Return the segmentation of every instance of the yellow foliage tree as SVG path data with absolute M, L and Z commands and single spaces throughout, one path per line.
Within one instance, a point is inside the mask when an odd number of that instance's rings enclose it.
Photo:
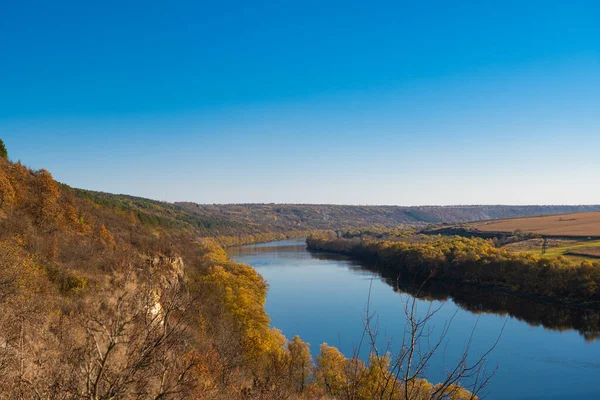
M 241 264 L 230 263 L 226 268 L 222 266 L 211 266 L 209 272 L 203 279 L 204 283 L 208 286 L 216 300 L 234 323 L 241 337 L 242 346 L 248 359 L 253 360 L 261 359 L 263 354 L 272 348 L 271 335 L 269 335 L 269 319 L 264 310 L 264 305 L 266 297 L 266 284 L 263 278 L 251 267 Z
M 52 177 L 52 175 L 46 170 L 42 169 L 36 173 L 36 222 L 40 224 L 47 222 L 56 216 L 56 204 L 60 194 L 57 183 Z
M 330 346 L 326 343 L 323 343 L 320 348 L 320 354 L 317 356 L 316 361 L 315 377 L 318 385 L 325 389 L 326 393 L 334 397 L 343 395 L 347 384 L 347 379 L 345 371 L 346 363 L 346 359 L 343 355 L 337 348 Z
M 310 352 L 309 344 L 301 340 L 300 336 L 294 336 L 291 341 L 288 342 L 287 347 L 290 356 L 290 360 L 288 376 L 291 384 L 295 389 L 297 393 L 303 393 L 309 385 L 313 367 L 312 358 Z
M 14 205 L 16 200 L 16 196 L 15 191 L 10 181 L 4 172 L 0 170 L 0 208 L 4 209 L 8 209 Z
M 112 247 L 115 246 L 115 240 L 113 236 L 110 232 L 105 226 L 106 225 L 102 224 L 99 229 L 99 234 L 101 242 L 106 246 Z

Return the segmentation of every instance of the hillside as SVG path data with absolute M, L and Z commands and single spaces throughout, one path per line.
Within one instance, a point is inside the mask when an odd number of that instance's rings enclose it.
M 576 212 L 600 211 L 600 205 L 578 206 L 514 206 L 492 205 L 457 206 L 416 206 L 412 207 L 390 206 L 309 205 L 297 204 L 261 204 L 205 205 L 185 202 L 174 204 L 204 220 L 225 221 L 242 224 L 248 227 L 268 227 L 273 230 L 300 229 L 333 229 L 356 228 L 375 225 L 387 228 L 391 228 L 401 225 L 425 225 L 429 224 L 465 222 L 494 219 Z
M 250 221 L 234 213 L 223 213 L 212 210 L 208 212 L 193 212 L 180 205 L 132 196 L 120 194 L 114 194 L 78 189 L 72 189 L 63 184 L 64 189 L 71 190 L 75 197 L 86 200 L 103 209 L 111 210 L 112 212 L 131 215 L 135 217 L 141 225 L 158 230 L 165 230 L 197 237 L 210 237 L 215 239 L 219 244 L 227 246 L 279 240 L 294 237 L 305 237 L 311 228 L 304 226 L 261 224 L 255 221 Z
M 445 382 L 434 385 L 417 375 L 405 381 L 392 372 L 389 356 L 372 354 L 367 362 L 354 358 L 347 358 L 334 347 L 323 344 L 314 362 L 308 345 L 298 337 L 288 339 L 272 326 L 264 308 L 268 284 L 252 267 L 231 261 L 215 240 L 202 237 L 203 233 L 217 234 L 234 232 L 241 222 L 233 218 L 203 219 L 174 205 L 126 196 L 116 196 L 72 189 L 55 181 L 48 171 L 30 169 L 19 163 L 13 163 L 0 155 L 0 370 L 0 399 L 248 399 L 366 399 L 379 398 L 400 399 L 407 392 L 416 400 L 446 394 L 454 399 L 477 398 L 459 386 L 461 375 L 451 374 Z
M 64 185 L 78 198 L 88 200 L 101 207 L 120 213 L 132 213 L 145 226 L 195 234 L 199 236 L 216 238 L 219 243 L 227 246 L 231 245 L 282 239 L 289 237 L 304 237 L 314 230 L 345 229 L 356 229 L 368 227 L 393 228 L 401 225 L 408 226 L 425 226 L 431 224 L 464 222 L 524 216 L 553 214 L 574 211 L 585 211 L 600 210 L 600 206 L 505 206 L 491 205 L 469 206 L 418 206 L 414 207 L 384 206 L 313 205 L 295 204 L 240 204 L 210 205 L 185 202 L 169 203 L 126 195 L 120 195 L 70 188 Z
M 67 399 L 175 399 L 198 398 L 225 399 L 365 399 L 380 398 L 401 399 L 408 388 L 412 400 L 431 398 L 445 392 L 452 399 L 476 398 L 459 386 L 463 369 L 437 385 L 415 375 L 406 381 L 397 376 L 387 355 L 371 354 L 368 361 L 345 357 L 334 347 L 323 344 L 314 361 L 308 345 L 299 338 L 286 338 L 271 325 L 264 308 L 268 284 L 252 267 L 229 260 L 221 245 L 273 240 L 339 225 L 374 227 L 377 234 L 379 225 L 425 224 L 425 220 L 473 218 L 511 212 L 554 212 L 558 208 L 480 206 L 466 207 L 377 207 L 310 205 L 209 205 L 173 204 L 129 196 L 78 190 L 55 181 L 48 170 L 33 170 L 0 156 L 0 299 L 3 311 L 0 320 L 0 399 L 60 398 Z M 577 288 L 589 292 L 592 287 Z

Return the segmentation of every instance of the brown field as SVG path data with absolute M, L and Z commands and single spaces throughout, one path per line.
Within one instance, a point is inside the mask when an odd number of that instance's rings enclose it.
M 592 247 L 584 248 L 577 250 L 569 251 L 565 253 L 567 254 L 577 256 L 596 258 L 600 258 L 600 247 L 596 246 L 598 247 Z
M 587 213 L 580 213 L 532 217 L 519 218 L 480 222 L 469 225 L 482 232 L 502 232 L 511 233 L 518 230 L 528 233 L 533 233 L 550 236 L 581 237 L 600 237 L 600 212 L 591 212 Z

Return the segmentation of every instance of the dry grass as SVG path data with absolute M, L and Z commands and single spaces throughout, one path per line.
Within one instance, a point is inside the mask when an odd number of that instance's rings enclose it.
M 542 235 L 555 236 L 584 237 L 600 237 L 600 212 L 591 212 L 587 213 L 579 213 L 534 217 L 518 218 L 483 222 L 471 224 L 471 226 L 482 232 L 502 232 L 511 233 L 518 230 L 528 233 L 533 233 Z

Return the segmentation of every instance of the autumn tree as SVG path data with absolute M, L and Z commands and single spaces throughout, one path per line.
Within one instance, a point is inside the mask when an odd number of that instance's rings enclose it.
M 303 393 L 307 388 L 311 381 L 313 365 L 312 358 L 310 353 L 309 344 L 301 340 L 300 336 L 294 336 L 291 341 L 288 342 L 287 349 L 290 355 L 289 371 L 288 374 L 291 385 L 297 393 Z
M 347 382 L 345 371 L 346 367 L 346 359 L 342 353 L 336 348 L 323 343 L 320 349 L 320 353 L 316 359 L 315 377 L 318 385 L 325 389 L 326 393 L 334 397 L 341 397 L 344 393 Z
M 11 207 L 15 203 L 16 197 L 15 191 L 10 181 L 3 171 L 0 171 L 0 208 L 5 209 Z
M 61 220 L 63 226 L 69 229 L 74 229 L 78 230 L 82 228 L 79 220 L 79 214 L 77 209 L 77 205 L 73 193 L 70 191 L 66 191 L 63 200 L 61 204 Z
M 99 228 L 99 233 L 100 241 L 106 246 L 110 247 L 114 247 L 115 245 L 115 241 L 114 237 L 110 232 L 105 226 L 104 224 L 101 224 Z
M 35 189 L 36 187 L 36 201 L 35 208 L 36 216 L 36 222 L 41 225 L 45 222 L 50 222 L 56 215 L 56 206 L 60 193 L 58 186 L 56 182 L 48 171 L 44 169 L 40 169 L 36 174 Z

